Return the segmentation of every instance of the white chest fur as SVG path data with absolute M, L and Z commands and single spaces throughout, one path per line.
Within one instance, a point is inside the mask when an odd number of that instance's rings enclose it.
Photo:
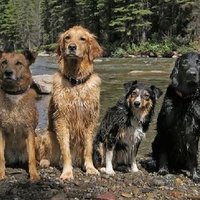
M 141 141 L 144 137 L 145 139 L 145 133 L 143 131 L 141 120 L 139 122 L 137 118 L 133 117 L 132 117 L 130 121 L 130 126 L 127 127 L 125 131 L 124 137 L 121 138 L 123 142 L 124 142 L 131 145 L 131 144 L 133 145 L 139 141 Z
M 12 102 L 16 103 L 22 99 L 22 95 L 20 94 L 18 95 L 6 94 L 6 97 L 12 101 Z

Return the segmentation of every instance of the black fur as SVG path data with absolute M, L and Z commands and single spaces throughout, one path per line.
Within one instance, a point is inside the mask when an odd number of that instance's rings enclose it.
M 141 141 L 149 127 L 150 122 L 153 114 L 156 101 L 161 95 L 162 93 L 160 89 L 155 87 L 155 86 L 140 82 L 132 81 L 124 84 L 125 92 L 125 96 L 113 107 L 108 110 L 101 123 L 98 129 L 94 140 L 93 147 L 93 160 L 95 167 L 100 168 L 106 166 L 105 159 L 107 150 L 113 150 L 113 157 L 112 162 L 114 169 L 122 171 L 129 171 L 129 170 L 136 155 Z M 130 105 L 128 99 L 133 95 L 132 93 L 136 88 L 142 91 L 148 91 L 149 97 L 149 102 L 151 101 L 152 104 L 147 113 L 145 117 L 141 117 L 142 113 L 142 108 L 137 108 L 131 109 L 136 105 Z M 102 156 L 100 149 L 102 144 L 104 152 Z M 119 136 L 121 132 L 125 132 L 124 137 Z M 134 135 L 136 130 L 137 128 L 139 135 L 137 136 Z M 135 148 L 133 150 L 132 148 L 134 144 Z M 132 104 L 136 104 L 139 102 L 135 102 Z
M 157 134 L 152 145 L 153 155 L 156 161 L 157 165 L 157 169 L 159 174 L 164 175 L 168 173 L 173 170 L 177 170 L 186 169 L 190 171 L 192 178 L 195 182 L 200 182 L 200 179 L 197 173 L 198 161 L 197 163 L 198 148 L 198 144 L 200 133 L 200 103 L 199 88 L 200 66 L 200 55 L 193 52 L 188 53 L 184 54 L 180 57 L 177 60 L 170 76 L 172 83 L 168 87 L 164 98 L 162 107 L 158 116 L 157 125 Z

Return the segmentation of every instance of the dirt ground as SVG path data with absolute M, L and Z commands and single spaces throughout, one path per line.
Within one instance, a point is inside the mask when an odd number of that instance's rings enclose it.
M 164 176 L 159 176 L 154 171 L 154 163 L 150 157 L 143 157 L 138 160 L 138 166 L 142 172 L 134 173 L 135 174 L 116 172 L 115 176 L 111 176 L 104 174 L 98 177 L 93 175 L 86 175 L 80 168 L 74 168 L 74 180 L 64 182 L 58 178 L 61 173 L 61 169 L 50 167 L 46 169 L 42 169 L 38 168 L 41 178 L 41 180 L 37 182 L 33 182 L 29 180 L 28 174 L 24 169 L 18 168 L 6 168 L 6 178 L 0 181 L 0 199 L 5 200 L 62 200 L 66 199 L 73 200 L 121 200 L 132 199 L 157 200 L 190 199 L 194 200 L 200 199 L 200 184 L 195 184 L 188 176 L 187 172 L 183 172 L 178 174 L 171 174 Z

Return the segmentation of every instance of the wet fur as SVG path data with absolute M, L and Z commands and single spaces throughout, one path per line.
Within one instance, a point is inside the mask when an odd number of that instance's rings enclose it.
M 168 86 L 158 118 L 157 123 L 157 134 L 152 145 L 153 152 L 153 156 L 156 160 L 158 173 L 162 175 L 168 174 L 174 170 L 177 171 L 183 169 L 189 170 L 191 174 L 192 178 L 195 182 L 199 182 L 200 179 L 197 173 L 198 161 L 197 163 L 198 148 L 198 144 L 200 133 L 200 100 L 199 93 L 200 59 L 200 55 L 194 52 L 190 52 L 183 55 L 177 59 L 174 67 L 170 76 L 172 83 Z
M 38 123 L 38 114 L 35 102 L 36 92 L 30 88 L 32 81 L 31 71 L 30 73 L 29 67 L 35 60 L 37 53 L 35 52 L 25 51 L 22 53 L 8 53 L 0 52 L 0 111 L 1 109 L 0 116 L 0 179 L 3 179 L 5 176 L 5 166 L 18 165 L 24 165 L 28 164 L 30 176 L 30 179 L 35 180 L 39 180 L 39 176 L 37 172 L 36 166 L 35 151 L 35 129 Z
M 99 175 L 98 170 L 94 168 L 92 160 L 92 146 L 94 130 L 99 116 L 99 109 L 100 87 L 101 81 L 97 74 L 93 72 L 93 59 L 102 55 L 102 49 L 97 42 L 94 35 L 92 34 L 86 29 L 80 26 L 74 26 L 59 36 L 57 52 L 59 65 L 59 71 L 54 75 L 53 90 L 49 105 L 49 110 L 48 114 L 49 118 L 49 122 L 48 129 L 42 139 L 41 150 L 41 157 L 40 166 L 48 168 L 49 164 L 58 166 L 60 163 L 63 167 L 63 171 L 60 178 L 64 180 L 68 180 L 73 179 L 73 166 L 81 167 L 86 170 L 86 173 Z M 76 80 L 82 80 L 80 81 L 76 82 Z
M 147 131 L 154 112 L 154 108 L 156 103 L 156 100 L 160 97 L 162 93 L 160 89 L 155 87 L 155 86 L 140 82 L 132 81 L 124 84 L 125 91 L 125 95 L 115 106 L 108 110 L 101 123 L 96 134 L 93 145 L 93 160 L 96 167 L 101 170 L 105 170 L 106 173 L 111 174 L 115 174 L 114 170 L 125 171 L 125 172 L 130 171 L 134 172 L 138 171 L 136 163 L 136 157 L 139 146 Z M 109 161 L 111 158 L 111 162 Z

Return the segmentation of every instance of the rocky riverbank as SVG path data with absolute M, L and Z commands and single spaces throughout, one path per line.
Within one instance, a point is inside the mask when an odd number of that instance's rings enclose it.
M 32 182 L 29 180 L 28 173 L 23 169 L 6 168 L 6 178 L 0 181 L 0 199 L 5 200 L 28 200 L 32 199 L 37 200 L 62 200 L 66 199 L 73 200 L 117 200 L 135 199 L 160 200 L 167 199 L 171 200 L 176 199 L 196 199 L 194 200 L 200 199 L 200 184 L 196 184 L 190 179 L 188 177 L 186 172 L 178 174 L 170 174 L 163 177 L 154 172 L 154 164 L 150 157 L 142 157 L 138 161 L 141 172 L 132 174 L 130 173 L 126 173 L 116 172 L 115 176 L 111 176 L 104 174 L 98 177 L 91 175 L 86 175 L 81 169 L 77 168 L 74 169 L 74 180 L 64 182 L 59 179 L 62 170 L 56 168 L 50 167 L 47 169 L 42 169 L 38 168 L 41 178 L 41 180 L 37 182 Z

